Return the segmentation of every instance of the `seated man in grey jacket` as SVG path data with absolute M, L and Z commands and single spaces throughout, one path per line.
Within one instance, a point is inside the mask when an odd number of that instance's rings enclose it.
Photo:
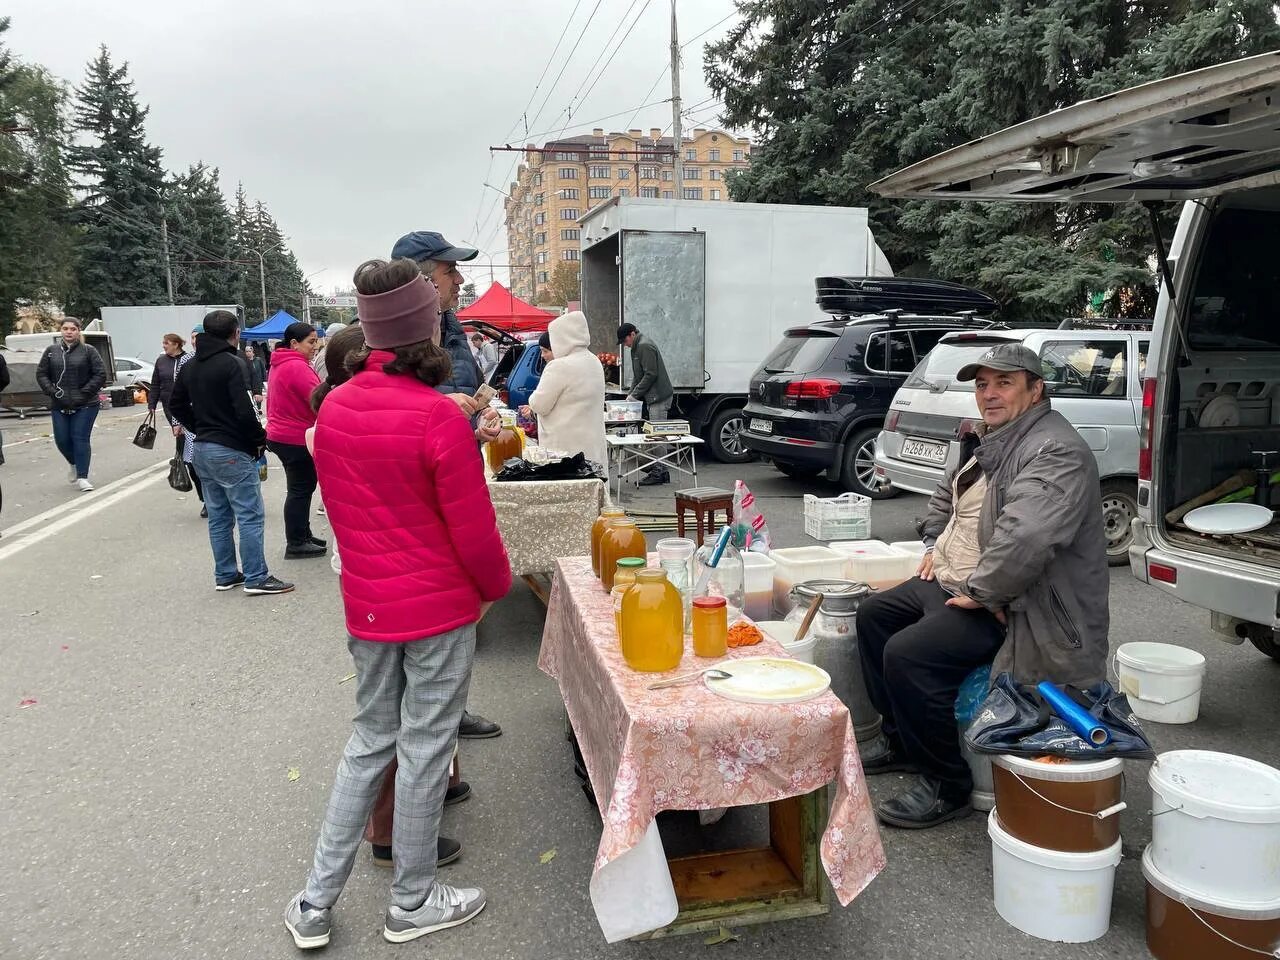
M 959 381 L 974 381 L 982 435 L 964 437 L 959 465 L 939 485 L 920 528 L 928 548 L 915 579 L 866 600 L 858 610 L 857 625 L 863 671 L 870 698 L 882 715 L 891 751 L 863 765 L 868 775 L 906 770 L 921 774 L 903 794 L 876 805 L 881 822 L 906 829 L 928 827 L 970 814 L 971 773 L 962 754 L 953 709 L 960 684 L 973 669 L 993 661 L 992 676 L 1008 672 L 1020 683 L 1052 682 L 1090 687 L 1104 678 L 1108 641 L 1108 571 L 1096 459 L 1070 422 L 1050 408 L 1037 354 L 1020 342 L 996 345 L 958 373 Z

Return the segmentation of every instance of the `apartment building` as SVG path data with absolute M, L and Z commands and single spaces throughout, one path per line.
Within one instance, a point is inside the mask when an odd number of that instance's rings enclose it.
M 617 196 L 716 201 L 728 201 L 725 173 L 749 165 L 751 142 L 721 130 L 698 128 L 682 140 L 683 184 L 674 183 L 674 140 L 653 127 L 646 137 L 641 130 L 608 133 L 598 128 L 590 134 L 555 140 L 538 147 L 531 143 L 504 200 L 511 285 L 516 295 L 535 302 L 538 292 L 548 286 L 557 263 L 579 259 L 579 217 L 595 206 Z

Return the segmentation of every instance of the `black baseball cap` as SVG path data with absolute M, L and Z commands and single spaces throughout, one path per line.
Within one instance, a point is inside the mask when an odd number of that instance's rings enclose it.
M 392 258 L 408 258 L 418 262 L 429 260 L 462 262 L 474 259 L 478 254 L 478 249 L 451 245 L 440 232 L 426 231 L 415 231 L 402 236 L 395 244 L 391 252 Z
M 1043 378 L 1043 368 L 1039 357 L 1032 349 L 1020 342 L 1010 342 L 996 345 L 985 351 L 979 359 L 962 367 L 956 375 L 956 380 L 962 382 L 973 381 L 982 368 L 1006 372 L 1025 371 L 1039 378 Z
M 628 336 L 634 333 L 638 332 L 638 328 L 633 324 L 628 322 L 619 326 L 617 333 L 617 343 L 622 344 Z

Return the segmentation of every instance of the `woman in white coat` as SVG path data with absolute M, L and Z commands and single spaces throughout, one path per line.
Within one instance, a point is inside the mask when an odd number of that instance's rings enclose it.
M 587 319 L 581 311 L 574 311 L 552 320 L 548 327 L 553 358 L 546 364 L 537 387 L 522 410 L 525 416 L 538 415 L 538 439 L 541 446 L 571 455 L 581 452 L 590 460 L 607 470 L 608 460 L 604 426 L 604 370 L 598 358 L 591 352 Z

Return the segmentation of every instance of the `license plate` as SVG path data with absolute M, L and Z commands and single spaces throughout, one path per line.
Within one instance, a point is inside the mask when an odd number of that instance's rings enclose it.
M 946 463 L 949 444 L 915 439 L 905 439 L 900 453 L 903 457 L 936 464 Z
M 749 429 L 754 432 L 767 434 L 772 433 L 773 426 L 771 420 L 757 419 L 754 418 L 750 420 Z

